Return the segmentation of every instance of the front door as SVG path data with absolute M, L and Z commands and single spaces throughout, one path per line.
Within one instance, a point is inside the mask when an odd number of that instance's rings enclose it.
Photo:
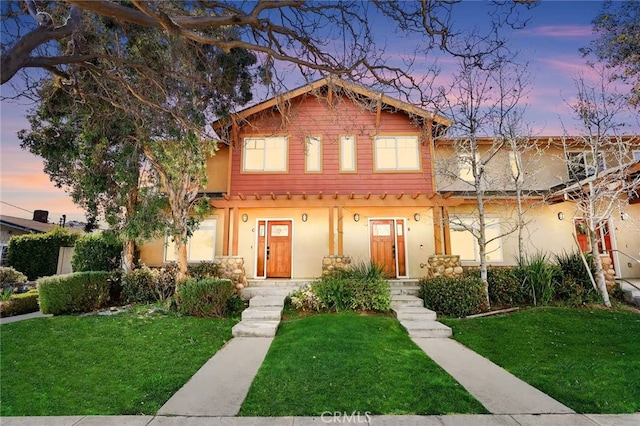
M 598 249 L 599 253 L 607 253 L 610 257 L 615 270 L 617 271 L 614 259 L 612 242 L 608 223 L 604 222 L 597 230 Z M 590 243 L 586 226 L 584 221 L 580 219 L 575 221 L 575 227 L 578 243 L 582 251 L 586 252 L 590 251 Z
M 384 276 L 396 278 L 396 241 L 394 229 L 394 220 L 371 220 L 370 227 L 371 261 L 377 265 L 383 268 Z
M 266 278 L 291 278 L 291 259 L 292 251 L 291 246 L 292 236 L 292 226 L 291 221 L 276 220 L 278 221 L 266 221 L 266 246 L 264 254 L 266 258 Z M 260 267 L 260 259 L 258 264 Z

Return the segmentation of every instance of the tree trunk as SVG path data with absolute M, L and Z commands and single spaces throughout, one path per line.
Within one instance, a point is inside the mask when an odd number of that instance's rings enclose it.
M 186 278 L 187 274 L 188 261 L 187 258 L 187 243 L 186 228 L 185 231 L 182 233 L 174 235 L 175 247 L 176 260 L 178 265 L 178 270 L 176 276 L 176 293 L 179 293 L 180 289 L 180 282 Z
M 122 267 L 125 273 L 129 273 L 129 272 L 133 271 L 135 263 L 135 241 L 127 238 L 124 243 L 124 247 L 122 259 Z
M 604 270 L 602 265 L 602 261 L 600 257 L 600 253 L 598 248 L 597 233 L 590 229 L 588 231 L 591 244 L 591 252 L 594 259 L 595 271 L 597 285 L 603 299 L 603 302 L 606 307 L 611 307 L 611 303 L 609 297 L 606 285 Z

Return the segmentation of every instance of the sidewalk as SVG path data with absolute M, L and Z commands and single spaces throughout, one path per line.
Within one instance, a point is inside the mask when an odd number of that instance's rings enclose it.
M 270 418 L 242 417 L 191 417 L 181 416 L 177 417 L 161 416 L 94 416 L 42 417 L 5 417 L 0 419 L 2 426 L 198 426 L 305 426 L 329 424 L 352 424 L 378 426 L 492 426 L 497 425 L 512 426 L 637 426 L 640 422 L 640 414 L 614 415 L 585 414 L 517 415 L 456 415 L 434 416 L 366 416 L 362 413 L 359 418 L 348 413 L 346 417 L 340 416 L 334 418 L 332 413 L 321 417 L 274 417 Z
M 35 312 L 26 314 L 0 318 L 0 325 L 3 324 L 15 322 L 25 320 L 36 318 L 42 318 L 51 317 L 54 315 L 48 314 L 46 315 L 39 311 Z

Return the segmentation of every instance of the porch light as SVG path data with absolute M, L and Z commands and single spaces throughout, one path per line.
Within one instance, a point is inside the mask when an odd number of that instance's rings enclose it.
M 357 222 L 360 220 L 360 215 L 357 213 L 355 213 L 353 217 L 354 221 Z
M 242 220 L 243 222 L 247 222 L 248 220 L 248 216 L 246 213 L 242 215 Z
M 625 212 L 621 212 L 621 220 L 624 221 L 628 219 L 629 217 L 627 213 Z
M 559 220 L 564 220 L 565 216 L 566 215 L 562 212 L 559 212 L 557 216 Z
M 308 219 L 308 215 L 305 213 L 303 213 L 301 218 L 303 222 L 306 222 Z
M 419 213 L 415 213 L 413 217 L 416 222 L 419 222 L 420 220 L 420 215 Z

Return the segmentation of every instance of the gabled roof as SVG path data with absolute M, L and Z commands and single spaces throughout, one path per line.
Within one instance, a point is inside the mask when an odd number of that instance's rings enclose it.
M 430 120 L 434 123 L 447 127 L 451 124 L 450 120 L 442 116 L 440 116 L 411 104 L 392 98 L 382 93 L 378 93 L 372 90 L 356 84 L 334 77 L 326 77 L 279 95 L 233 114 L 231 119 L 236 121 L 244 119 L 282 103 L 325 87 L 338 87 L 356 94 L 382 103 L 382 105 L 406 112 L 408 114 Z M 213 129 L 219 129 L 230 125 L 232 121 L 227 119 L 220 119 L 212 123 Z
M 54 229 L 56 225 L 51 223 L 44 223 L 28 219 L 26 219 L 10 216 L 4 215 L 0 215 L 0 224 L 25 231 L 29 231 L 42 233 L 50 231 Z

